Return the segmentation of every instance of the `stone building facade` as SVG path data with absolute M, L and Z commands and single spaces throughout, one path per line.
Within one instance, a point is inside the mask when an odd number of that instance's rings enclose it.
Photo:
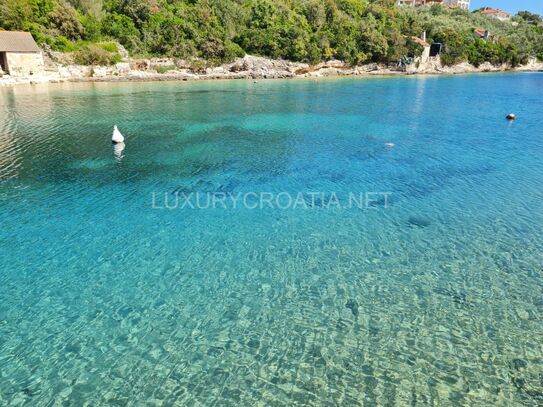
M 27 77 L 44 73 L 44 60 L 41 50 L 34 40 L 31 34 L 27 32 L 5 31 L 0 31 L 0 75 L 9 75 L 13 77 Z

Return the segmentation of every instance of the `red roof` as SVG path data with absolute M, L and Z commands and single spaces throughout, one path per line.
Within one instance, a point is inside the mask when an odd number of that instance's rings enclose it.
M 486 36 L 484 35 L 488 33 L 488 31 L 487 30 L 480 28 L 476 28 L 478 29 L 474 29 L 474 33 L 480 37 L 483 38 Z
M 428 47 L 431 45 L 422 39 L 417 37 L 412 37 L 411 39 L 415 42 L 424 47 Z
M 504 11 L 497 9 L 488 8 L 481 11 L 481 14 L 490 15 L 495 15 L 510 16 L 510 14 Z

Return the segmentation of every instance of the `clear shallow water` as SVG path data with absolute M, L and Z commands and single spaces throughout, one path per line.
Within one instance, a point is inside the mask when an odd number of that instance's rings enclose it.
M 57 85 L 0 89 L 0 405 L 231 406 L 356 405 L 531 406 L 543 403 L 543 74 L 353 80 Z M 152 209 L 152 193 L 171 196 L 176 192 L 273 192 L 391 192 L 390 207 L 367 210 L 357 208 L 168 210 Z M 127 136 L 124 158 L 115 159 L 110 142 L 111 126 L 116 123 Z M 520 119 L 511 125 L 503 117 L 513 110 Z

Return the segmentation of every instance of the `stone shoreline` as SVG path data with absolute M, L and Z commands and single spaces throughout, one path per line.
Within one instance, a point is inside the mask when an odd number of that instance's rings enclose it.
M 130 60 L 108 67 L 50 64 L 44 74 L 23 78 L 0 77 L 0 87 L 21 84 L 56 83 L 61 82 L 112 82 L 135 81 L 178 81 L 236 79 L 254 79 L 318 78 L 327 77 L 397 75 L 424 75 L 457 74 L 491 72 L 543 72 L 543 63 L 532 60 L 529 64 L 513 68 L 506 65 L 496 66 L 486 63 L 476 67 L 465 62 L 454 66 L 442 66 L 439 59 L 415 66 L 410 66 L 402 70 L 396 67 L 373 64 L 352 67 L 340 61 L 334 60 L 315 65 L 263 58 L 254 56 L 246 56 L 231 63 L 217 67 L 203 69 L 196 71 L 187 66 L 180 66 L 170 59 Z M 164 72 L 159 74 L 158 69 Z

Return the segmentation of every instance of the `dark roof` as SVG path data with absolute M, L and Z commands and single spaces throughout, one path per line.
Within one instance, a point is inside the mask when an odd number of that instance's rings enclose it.
M 0 52 L 40 52 L 40 49 L 34 40 L 31 34 L 27 32 L 7 31 L 0 31 Z

